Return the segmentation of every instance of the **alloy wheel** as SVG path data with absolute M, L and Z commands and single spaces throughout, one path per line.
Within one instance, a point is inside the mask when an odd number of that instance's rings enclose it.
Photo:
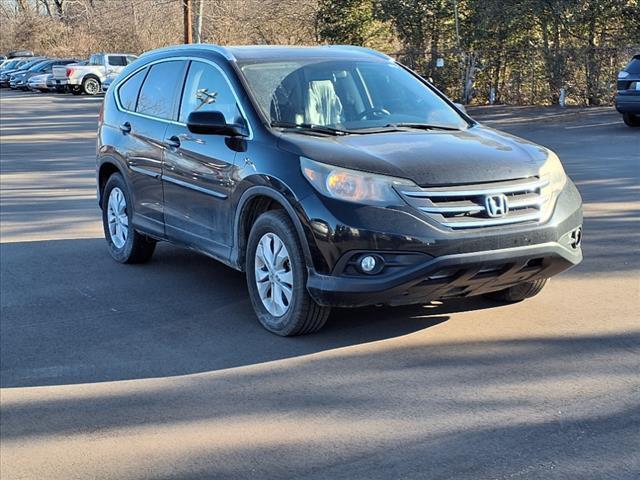
M 263 305 L 270 314 L 276 317 L 284 315 L 290 307 L 293 294 L 293 275 L 289 253 L 281 239 L 275 233 L 266 233 L 260 240 L 257 246 L 255 256 L 255 279 L 259 296 Z
M 85 82 L 85 90 L 88 95 L 95 95 L 98 93 L 99 89 L 99 83 L 94 79 L 90 79 Z
M 107 217 L 110 236 L 112 242 L 116 248 L 121 249 L 126 243 L 129 231 L 126 200 L 124 194 L 120 188 L 116 187 L 111 190 L 108 201 L 107 210 Z

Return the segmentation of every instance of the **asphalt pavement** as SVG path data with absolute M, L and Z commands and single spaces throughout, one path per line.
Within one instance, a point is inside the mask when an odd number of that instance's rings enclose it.
M 324 331 L 306 337 L 282 338 L 267 333 L 254 318 L 242 275 L 212 260 L 167 244 L 160 245 L 150 263 L 136 267 L 114 263 L 106 251 L 95 196 L 95 135 L 100 98 L 8 92 L 0 92 L 0 478 L 5 479 L 451 479 L 582 479 L 639 479 L 640 470 L 640 130 L 627 128 L 612 107 L 561 110 L 493 107 L 470 110 L 478 120 L 555 149 L 585 201 L 584 263 L 556 278 L 535 298 L 509 307 L 478 298 L 410 307 L 334 310 Z

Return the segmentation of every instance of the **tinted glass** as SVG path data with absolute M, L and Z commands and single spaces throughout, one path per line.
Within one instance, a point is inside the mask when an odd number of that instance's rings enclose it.
M 3 65 L 2 68 L 3 69 L 7 70 L 12 68 L 20 62 L 16 60 L 13 60 Z
M 27 70 L 33 66 L 37 64 L 42 62 L 42 59 L 39 59 L 37 60 L 26 62 L 22 65 L 20 67 L 21 70 Z
M 108 61 L 111 66 L 126 66 L 127 64 L 127 60 L 125 56 L 108 56 Z
M 40 62 L 33 64 L 29 69 L 29 71 L 33 72 L 40 71 L 45 68 L 52 63 L 49 61 L 40 61 Z
M 132 76 L 122 85 L 119 87 L 118 94 L 122 107 L 127 110 L 131 111 L 135 111 L 137 100 L 141 85 L 146 75 L 147 69 L 145 68 Z
M 181 104 L 179 120 L 186 123 L 189 114 L 194 111 L 218 111 L 223 113 L 228 124 L 244 125 L 244 121 L 241 115 L 234 95 L 228 83 L 222 74 L 214 67 L 208 64 L 194 61 L 190 66 L 186 81 Z
M 88 64 L 91 65 L 101 65 L 104 63 L 103 60 L 103 55 L 92 55 L 89 60 Z
M 634 57 L 624 70 L 628 72 L 628 73 L 633 74 L 640 74 L 640 57 Z
M 303 59 L 282 60 L 278 61 L 252 61 L 240 66 L 249 86 L 249 90 L 265 115 L 273 122 L 292 123 L 306 123 L 353 130 L 379 127 L 399 123 L 416 123 L 464 129 L 468 126 L 467 122 L 439 96 L 417 78 L 393 62 Z
M 152 65 L 142 87 L 139 97 L 136 111 L 151 116 L 166 119 L 175 119 L 173 114 L 176 97 L 183 79 L 185 62 L 183 61 L 168 61 L 161 63 Z

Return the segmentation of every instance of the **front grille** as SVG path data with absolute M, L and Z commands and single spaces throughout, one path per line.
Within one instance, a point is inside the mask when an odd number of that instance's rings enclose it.
M 527 222 L 536 222 L 540 220 L 543 203 L 542 188 L 546 186 L 548 182 L 537 177 L 530 177 L 524 179 L 478 184 L 439 187 L 411 188 L 406 187 L 400 192 L 408 203 L 445 227 L 453 229 L 462 229 L 481 228 Z M 501 196 L 505 196 L 508 208 L 507 213 L 491 216 L 486 207 L 486 197 Z

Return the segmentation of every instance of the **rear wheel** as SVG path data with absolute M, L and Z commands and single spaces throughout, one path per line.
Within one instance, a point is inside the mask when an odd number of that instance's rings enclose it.
M 81 95 L 82 93 L 82 87 L 78 85 L 73 85 L 69 87 L 69 91 L 74 95 Z
M 640 115 L 636 115 L 628 113 L 624 113 L 623 115 L 623 119 L 626 125 L 627 125 L 631 127 L 639 127 L 640 125 Z
M 93 96 L 99 93 L 101 88 L 100 81 L 96 78 L 92 77 L 88 77 L 83 80 L 82 85 L 82 90 L 85 94 Z
M 312 333 L 323 327 L 330 313 L 330 308 L 321 306 L 315 303 L 306 290 L 307 271 L 302 248 L 296 231 L 287 214 L 280 210 L 265 212 L 257 219 L 250 232 L 246 257 L 246 275 L 248 288 L 252 304 L 260 322 L 270 332 L 283 336 L 291 336 Z
M 108 179 L 102 197 L 102 206 L 103 228 L 111 256 L 117 261 L 123 263 L 143 263 L 150 259 L 155 249 L 156 241 L 137 232 L 133 227 L 131 221 L 132 217 L 131 198 L 126 184 L 120 173 L 115 173 Z
M 486 294 L 485 296 L 492 299 L 503 302 L 512 303 L 519 302 L 539 294 L 548 281 L 548 279 L 541 279 L 522 283 L 506 289 Z

